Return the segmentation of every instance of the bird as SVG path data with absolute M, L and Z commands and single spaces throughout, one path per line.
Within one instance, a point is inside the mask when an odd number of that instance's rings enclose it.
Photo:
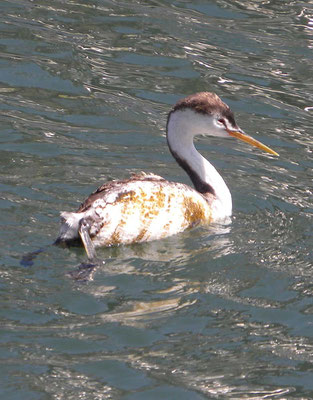
M 166 128 L 167 144 L 172 155 L 181 168 L 187 173 L 193 184 L 193 188 L 183 183 L 169 181 L 155 174 L 142 172 L 132 175 L 129 179 L 111 181 L 103 184 L 82 203 L 76 212 L 62 212 L 60 232 L 55 244 L 68 243 L 79 240 L 83 245 L 90 260 L 94 259 L 96 255 L 95 248 L 146 242 L 161 239 L 184 231 L 189 228 L 224 220 L 232 215 L 232 201 L 231 194 L 224 180 L 212 164 L 198 152 L 194 144 L 194 137 L 200 135 L 227 138 L 234 137 L 278 157 L 278 153 L 245 133 L 239 127 L 229 106 L 223 102 L 217 94 L 210 92 L 199 92 L 183 98 L 176 103 L 168 113 Z

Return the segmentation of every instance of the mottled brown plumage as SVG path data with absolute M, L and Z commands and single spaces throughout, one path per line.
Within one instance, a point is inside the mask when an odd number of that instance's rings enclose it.
M 208 202 L 204 196 L 185 184 L 167 181 L 160 177 L 153 174 L 145 174 L 141 173 L 126 180 L 110 182 L 102 186 L 89 196 L 85 202 L 81 205 L 76 213 L 62 213 L 63 223 L 60 238 L 67 240 L 72 240 L 73 230 L 79 229 L 80 222 L 83 218 L 85 224 L 89 226 L 89 235 L 95 246 L 109 246 L 123 244 L 128 244 L 159 239 L 184 230 L 190 227 L 205 223 L 209 223 L 212 217 Z
M 148 174 L 144 172 L 133 174 L 130 178 L 123 180 L 116 180 L 110 181 L 105 183 L 99 187 L 91 194 L 89 196 L 80 206 L 77 211 L 79 213 L 87 211 L 91 207 L 95 200 L 105 197 L 108 194 L 114 192 L 123 193 L 127 184 L 136 181 L 141 182 L 145 181 L 156 182 L 166 182 L 164 178 L 153 174 Z

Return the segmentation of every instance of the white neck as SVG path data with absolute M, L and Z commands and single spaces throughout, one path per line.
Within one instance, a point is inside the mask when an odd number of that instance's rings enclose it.
M 197 113 L 190 109 L 184 109 L 184 110 L 172 112 L 169 118 L 167 128 L 167 138 L 169 147 L 173 155 L 181 166 L 186 170 L 193 182 L 196 189 L 202 193 L 211 192 L 210 187 L 213 189 L 215 198 L 213 205 L 213 218 L 216 219 L 224 218 L 231 215 L 232 211 L 232 201 L 230 192 L 226 184 L 221 176 L 212 164 L 201 155 L 196 149 L 193 142 L 194 136 L 199 135 L 209 135 L 214 129 L 214 124 L 213 117 Z M 207 184 L 207 190 L 200 190 L 206 187 Z

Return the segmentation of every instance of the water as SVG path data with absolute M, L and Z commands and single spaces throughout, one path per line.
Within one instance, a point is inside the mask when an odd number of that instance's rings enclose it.
M 0 14 L 1 206 L 1 298 L 0 397 L 4 399 L 180 399 L 197 400 L 210 398 L 289 399 L 313 399 L 312 208 L 312 89 L 313 3 L 288 1 L 142 1 L 11 1 L 2 1 Z M 37 257 L 33 266 L 20 266 L 21 255 L 53 242 L 58 232 L 60 211 L 75 209 L 90 192 L 107 179 L 127 178 L 132 171 L 151 171 L 170 179 L 189 183 L 188 178 L 169 155 L 164 134 L 166 115 L 171 105 L 180 97 L 201 90 L 215 91 L 232 107 L 242 128 L 281 154 L 278 159 L 233 140 L 199 139 L 197 146 L 223 174 L 233 194 L 234 214 L 230 225 L 196 229 L 155 243 L 99 250 L 99 256 L 105 263 L 94 271 L 86 283 L 74 281 L 68 274 L 87 259 L 81 248 L 69 250 L 51 247 Z

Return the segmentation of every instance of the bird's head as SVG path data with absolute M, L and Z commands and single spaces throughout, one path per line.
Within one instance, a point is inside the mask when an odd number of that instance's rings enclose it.
M 201 92 L 186 97 L 177 102 L 170 112 L 168 117 L 167 128 L 168 139 L 170 143 L 169 132 L 170 130 L 183 133 L 192 138 L 197 135 L 211 136 L 228 138 L 234 137 L 271 154 L 278 156 L 277 153 L 265 145 L 246 134 L 240 129 L 235 120 L 234 115 L 230 108 L 215 94 L 210 92 Z

